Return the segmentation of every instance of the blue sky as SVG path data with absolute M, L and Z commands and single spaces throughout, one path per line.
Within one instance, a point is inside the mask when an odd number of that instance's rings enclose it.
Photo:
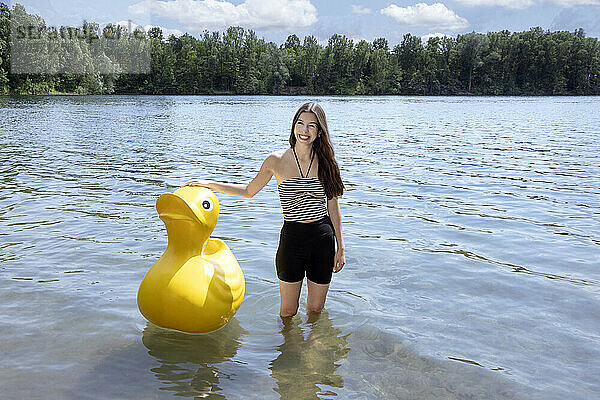
M 379 37 L 385 37 L 392 46 L 400 42 L 406 32 L 426 38 L 430 35 L 447 35 L 451 36 L 474 31 L 482 33 L 501 30 L 520 31 L 539 26 L 544 29 L 572 31 L 582 26 L 588 36 L 600 37 L 600 0 L 415 0 L 411 1 L 395 0 L 348 1 L 334 0 L 129 0 L 124 1 L 106 0 L 100 2 L 76 0 L 21 0 L 16 2 L 24 5 L 28 12 L 42 16 L 49 26 L 72 25 L 81 25 L 83 20 L 102 24 L 129 21 L 144 27 L 160 26 L 168 33 L 179 35 L 186 32 L 198 37 L 204 30 L 221 31 L 232 25 L 254 30 L 258 36 L 277 43 L 283 43 L 289 34 L 295 33 L 302 40 L 305 35 L 315 35 L 322 44 L 334 33 L 343 34 L 356 41 L 363 39 L 370 41 Z

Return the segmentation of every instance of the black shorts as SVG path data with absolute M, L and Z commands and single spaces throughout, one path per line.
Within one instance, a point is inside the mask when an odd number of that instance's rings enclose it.
M 285 221 L 281 230 L 279 245 L 276 256 L 276 266 L 278 278 L 286 282 L 295 282 L 302 281 L 305 275 L 311 281 L 320 284 L 326 284 L 330 283 L 334 266 L 335 248 L 335 235 L 331 219 L 327 216 L 317 221 L 306 223 Z

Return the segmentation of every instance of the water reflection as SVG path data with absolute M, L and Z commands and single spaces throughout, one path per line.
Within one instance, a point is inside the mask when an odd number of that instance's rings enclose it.
M 348 346 L 348 334 L 343 336 L 341 330 L 333 327 L 327 311 L 323 311 L 320 315 L 316 314 L 311 314 L 305 324 L 298 317 L 284 320 L 281 332 L 285 341 L 276 349 L 281 353 L 270 363 L 271 375 L 275 380 L 278 386 L 273 389 L 279 394 L 281 399 L 288 399 L 295 398 L 308 399 L 321 398 L 321 396 L 337 396 L 335 388 L 343 388 L 344 384 L 342 376 L 336 373 L 342 359 L 345 359 L 350 350 Z
M 165 250 L 164 226 L 154 213 L 155 197 L 192 177 L 240 182 L 251 179 L 268 149 L 281 148 L 289 134 L 289 121 L 298 105 L 298 98 L 278 97 L 10 97 L 0 97 L 0 294 L 5 295 L 0 352 L 11 355 L 0 380 L 9 382 L 2 398 L 48 398 L 139 399 L 179 397 L 188 393 L 232 398 L 299 398 L 292 383 L 313 398 L 329 390 L 339 398 L 512 399 L 512 394 L 501 395 L 511 380 L 525 384 L 523 399 L 530 387 L 544 391 L 544 398 L 588 399 L 600 392 L 598 330 L 600 176 L 597 98 L 386 98 L 320 99 L 329 116 L 336 153 L 348 190 L 341 199 L 349 266 L 336 279 L 330 312 L 338 329 L 350 334 L 347 345 L 327 319 L 318 327 L 298 320 L 284 332 L 266 323 L 264 313 L 277 298 L 272 262 L 277 238 L 273 222 L 281 218 L 274 179 L 252 200 L 222 196 L 223 209 L 216 234 L 233 244 L 246 272 L 262 291 L 247 298 L 238 319 L 249 332 L 219 331 L 215 350 L 210 339 L 181 337 L 146 331 L 143 346 L 136 323 L 145 324 L 135 308 L 135 294 L 149 263 Z M 360 332 L 364 322 L 393 335 L 387 339 Z M 248 105 L 226 105 L 237 100 Z
M 412 341 L 374 327 L 369 323 L 360 327 L 352 333 L 351 339 L 352 351 L 340 372 L 346 377 L 346 389 L 351 393 L 362 393 L 364 399 L 380 399 L 461 400 L 474 399 L 497 400 L 537 400 L 550 397 L 542 397 L 536 389 L 518 383 L 510 378 L 511 372 L 500 366 L 494 366 L 488 370 L 484 362 L 478 362 L 462 357 L 448 356 L 449 361 L 423 355 L 414 348 Z
M 148 323 L 143 333 L 142 342 L 148 350 L 148 354 L 155 358 L 161 365 L 151 369 L 158 380 L 164 384 L 159 389 L 169 391 L 178 396 L 190 396 L 215 399 L 226 399 L 222 394 L 222 380 L 229 380 L 233 378 L 220 370 L 219 364 L 228 361 L 232 361 L 241 345 L 242 336 L 249 333 L 242 328 L 237 319 L 233 318 L 224 328 L 212 333 L 201 335 L 192 335 L 160 328 Z

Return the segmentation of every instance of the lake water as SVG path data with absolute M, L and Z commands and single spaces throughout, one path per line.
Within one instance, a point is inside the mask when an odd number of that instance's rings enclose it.
M 325 111 L 347 193 L 340 200 L 347 253 L 347 266 L 333 278 L 324 313 L 315 321 L 307 319 L 304 303 L 289 327 L 279 322 L 279 294 L 274 260 L 282 217 L 274 179 L 252 199 L 218 194 L 222 212 L 213 236 L 223 239 L 235 253 L 246 278 L 246 296 L 234 319 L 220 331 L 205 335 L 187 335 L 149 325 L 136 308 L 136 293 L 143 276 L 166 248 L 166 231 L 154 208 L 157 197 L 193 177 L 240 183 L 249 182 L 268 153 L 286 147 L 294 112 L 308 97 L 164 97 L 160 96 L 0 97 L 0 379 L 3 399 L 142 399 L 185 398 L 240 399 L 592 399 L 600 393 L 600 128 L 599 97 L 524 98 L 422 97 L 317 97 Z

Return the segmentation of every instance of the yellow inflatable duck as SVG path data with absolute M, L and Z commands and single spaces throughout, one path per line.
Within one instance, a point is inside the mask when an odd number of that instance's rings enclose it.
M 243 274 L 232 252 L 223 241 L 209 238 L 218 220 L 219 210 L 218 199 L 210 189 L 185 186 L 172 193 L 164 193 L 157 200 L 156 207 L 160 218 L 165 224 L 168 236 L 168 244 L 164 253 L 148 272 L 139 286 L 137 301 L 140 312 L 151 322 L 159 326 L 190 333 L 204 333 L 216 330 L 226 324 L 234 315 L 242 303 L 245 291 L 245 283 Z

